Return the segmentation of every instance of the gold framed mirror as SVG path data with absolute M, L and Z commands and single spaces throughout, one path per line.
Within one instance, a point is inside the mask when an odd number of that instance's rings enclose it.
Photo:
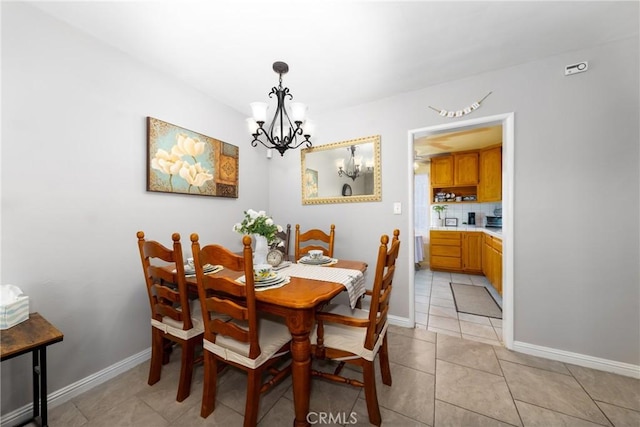
M 380 149 L 380 136 L 376 135 L 309 148 L 301 149 L 302 205 L 381 201 L 381 172 Z

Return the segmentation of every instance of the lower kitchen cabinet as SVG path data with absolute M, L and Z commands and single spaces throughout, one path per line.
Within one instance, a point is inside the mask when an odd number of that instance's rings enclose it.
M 430 232 L 430 268 L 433 270 L 440 270 L 473 274 L 482 274 L 483 267 L 482 262 L 482 238 L 484 233 L 478 232 L 434 231 Z
M 502 295 L 502 239 L 482 232 L 445 231 L 434 230 L 430 231 L 430 268 L 435 271 L 446 271 L 473 274 L 484 274 L 493 287 Z
M 484 233 L 478 232 L 464 232 L 462 240 L 462 271 L 468 273 L 482 273 L 482 249 Z
M 462 233 L 453 231 L 434 231 L 430 231 L 430 269 L 435 270 L 460 271 L 462 266 L 462 248 L 461 244 L 462 238 Z
M 491 236 L 485 234 L 483 239 L 482 252 L 482 271 L 494 288 L 502 295 L 502 240 L 499 238 Z

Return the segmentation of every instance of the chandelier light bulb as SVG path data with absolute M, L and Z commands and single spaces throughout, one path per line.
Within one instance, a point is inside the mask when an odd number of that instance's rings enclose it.
M 266 122 L 267 112 L 268 108 L 268 104 L 263 102 L 254 102 L 249 105 L 251 106 L 253 119 L 257 122 Z
M 306 110 L 307 108 L 305 104 L 297 102 L 292 102 L 291 105 L 291 115 L 294 122 L 304 122 L 304 121 L 306 114 Z

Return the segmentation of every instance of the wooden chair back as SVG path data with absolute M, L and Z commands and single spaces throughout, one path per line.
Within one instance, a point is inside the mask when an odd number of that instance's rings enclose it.
M 291 231 L 291 224 L 287 224 L 285 229 L 281 232 L 276 233 L 277 238 L 278 238 L 283 242 L 284 246 L 279 246 L 276 248 L 280 250 L 284 253 L 285 257 L 289 255 Z
M 237 255 L 220 245 L 208 245 L 201 248 L 198 235 L 194 232 L 191 236 L 193 254 L 204 325 L 204 339 L 215 344 L 217 335 L 227 336 L 241 342 L 248 343 L 250 348 L 248 357 L 254 359 L 260 355 L 261 351 L 258 339 L 258 326 L 256 308 L 251 237 L 246 234 L 243 238 L 243 247 L 242 256 Z M 245 283 L 243 284 L 230 277 L 204 274 L 202 267 L 207 264 L 219 265 L 230 271 L 244 273 Z M 220 314 L 227 315 L 236 320 L 246 322 L 248 329 L 243 329 L 234 322 L 219 318 Z M 212 316 L 213 312 L 219 316 Z
M 161 321 L 165 315 L 176 321 L 181 322 L 183 331 L 193 328 L 190 310 L 187 285 L 185 279 L 183 256 L 179 233 L 172 233 L 173 249 L 168 248 L 156 241 L 146 241 L 144 231 L 137 232 L 139 250 L 153 319 Z M 177 283 L 172 274 L 162 267 L 168 264 L 175 264 Z
M 371 291 L 371 299 L 369 315 L 369 323 L 366 335 L 365 344 L 365 348 L 372 350 L 387 321 L 388 312 L 396 261 L 399 253 L 400 244 L 399 237 L 399 229 L 394 229 L 393 236 L 390 247 L 388 246 L 390 238 L 386 235 L 381 236 L 375 273 L 373 287 Z
M 319 229 L 311 229 L 304 232 L 300 232 L 300 225 L 296 223 L 295 238 L 295 260 L 297 261 L 311 250 L 322 250 L 324 255 L 329 257 L 333 257 L 334 250 L 335 230 L 335 225 L 331 224 L 329 234 Z

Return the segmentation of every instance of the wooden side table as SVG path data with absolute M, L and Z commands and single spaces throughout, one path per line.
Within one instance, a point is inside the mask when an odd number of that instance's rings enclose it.
M 0 348 L 1 356 L 0 361 L 4 361 L 21 355 L 30 352 L 32 353 L 33 379 L 33 421 L 40 417 L 40 426 L 48 426 L 47 413 L 47 378 L 46 347 L 63 340 L 63 334 L 38 313 L 29 313 L 29 319 L 6 330 L 0 331 Z

